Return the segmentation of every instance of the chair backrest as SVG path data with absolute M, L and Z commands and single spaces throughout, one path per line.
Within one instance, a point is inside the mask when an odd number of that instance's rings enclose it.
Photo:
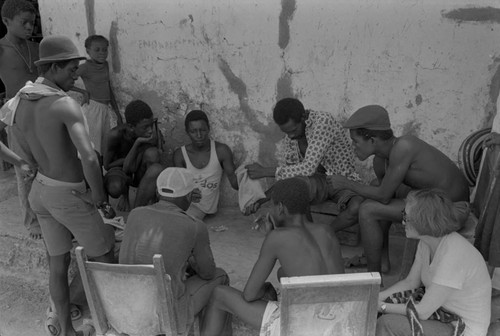
M 281 335 L 294 336 L 317 336 L 338 335 L 361 336 L 375 335 L 375 329 L 378 305 L 378 297 L 381 280 L 379 273 L 353 273 L 345 274 L 281 278 Z
M 158 254 L 154 256 L 152 265 L 129 265 L 88 262 L 82 247 L 77 247 L 75 252 L 85 291 L 97 335 L 104 335 L 112 327 L 117 333 L 123 333 L 133 336 L 147 336 L 160 334 L 177 335 L 174 317 L 173 297 L 171 288 L 170 277 L 165 271 L 162 256 Z

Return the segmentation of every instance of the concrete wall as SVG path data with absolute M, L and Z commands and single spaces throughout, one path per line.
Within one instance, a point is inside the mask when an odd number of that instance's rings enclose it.
M 213 138 L 231 145 L 238 163 L 257 160 L 265 164 L 273 163 L 275 144 L 281 136 L 271 117 L 272 106 L 280 97 L 295 96 L 302 100 L 307 108 L 329 111 L 342 121 L 358 108 L 368 104 L 381 104 L 389 110 L 396 134 L 412 133 L 436 146 L 455 160 L 462 139 L 471 132 L 491 123 L 500 82 L 500 4 L 495 0 L 475 0 L 473 6 L 462 0 L 159 0 L 39 0 L 44 34 L 66 34 L 75 40 L 84 52 L 83 41 L 89 34 L 98 33 L 109 37 L 111 44 L 112 81 L 121 107 L 135 97 L 147 101 L 159 117 L 167 137 L 169 151 L 188 140 L 183 129 L 183 116 L 192 109 L 202 108 L 211 118 Z M 225 204 L 231 204 L 232 194 L 225 184 L 227 196 L 222 198 Z M 359 166 L 366 177 L 370 172 L 366 164 Z

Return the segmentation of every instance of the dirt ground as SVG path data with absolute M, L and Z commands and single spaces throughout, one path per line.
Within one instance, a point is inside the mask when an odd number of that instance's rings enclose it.
M 27 237 L 26 232 L 21 224 L 19 205 L 16 195 L 2 198 L 0 189 L 0 259 L 0 336 L 36 336 L 45 334 L 44 329 L 45 313 L 48 306 L 48 277 L 47 264 L 42 241 L 33 241 Z M 205 220 L 209 229 L 212 249 L 218 267 L 224 268 L 230 277 L 231 285 L 242 290 L 258 256 L 259 249 L 264 238 L 263 234 L 252 229 L 254 216 L 244 217 L 237 208 L 222 208 L 218 214 Z M 395 266 L 400 264 L 404 241 L 403 237 L 391 237 L 392 261 Z M 233 322 L 233 335 L 238 336 L 249 336 L 258 335 L 258 331 L 246 326 L 236 318 Z M 342 246 L 343 257 L 349 257 L 362 252 L 360 247 Z M 385 279 L 387 285 L 395 281 L 397 277 L 399 267 L 394 267 L 393 271 Z M 273 284 L 279 285 L 274 272 L 269 279 Z M 362 268 L 346 269 L 351 272 L 361 272 L 367 270 Z M 83 318 L 75 322 L 75 326 L 81 325 Z M 90 318 L 88 311 L 84 311 L 84 318 Z M 2 183 L 1 189 L 5 189 L 6 185 Z

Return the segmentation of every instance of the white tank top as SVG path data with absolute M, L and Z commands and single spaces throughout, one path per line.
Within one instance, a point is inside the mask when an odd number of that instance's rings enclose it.
M 186 151 L 185 146 L 180 147 L 187 169 L 193 173 L 196 187 L 200 189 L 202 197 L 199 203 L 192 203 L 192 205 L 197 207 L 206 214 L 214 214 L 217 210 L 219 195 L 219 189 L 223 170 L 221 166 L 216 152 L 215 141 L 211 140 L 210 149 L 210 159 L 208 164 L 203 168 L 199 169 L 193 166 Z

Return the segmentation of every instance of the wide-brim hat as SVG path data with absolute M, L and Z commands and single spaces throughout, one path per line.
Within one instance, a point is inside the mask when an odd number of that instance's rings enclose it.
M 37 66 L 50 63 L 65 61 L 86 59 L 86 56 L 81 56 L 76 46 L 71 39 L 65 36 L 50 36 L 43 38 L 39 46 L 39 53 L 40 59 L 33 63 Z

